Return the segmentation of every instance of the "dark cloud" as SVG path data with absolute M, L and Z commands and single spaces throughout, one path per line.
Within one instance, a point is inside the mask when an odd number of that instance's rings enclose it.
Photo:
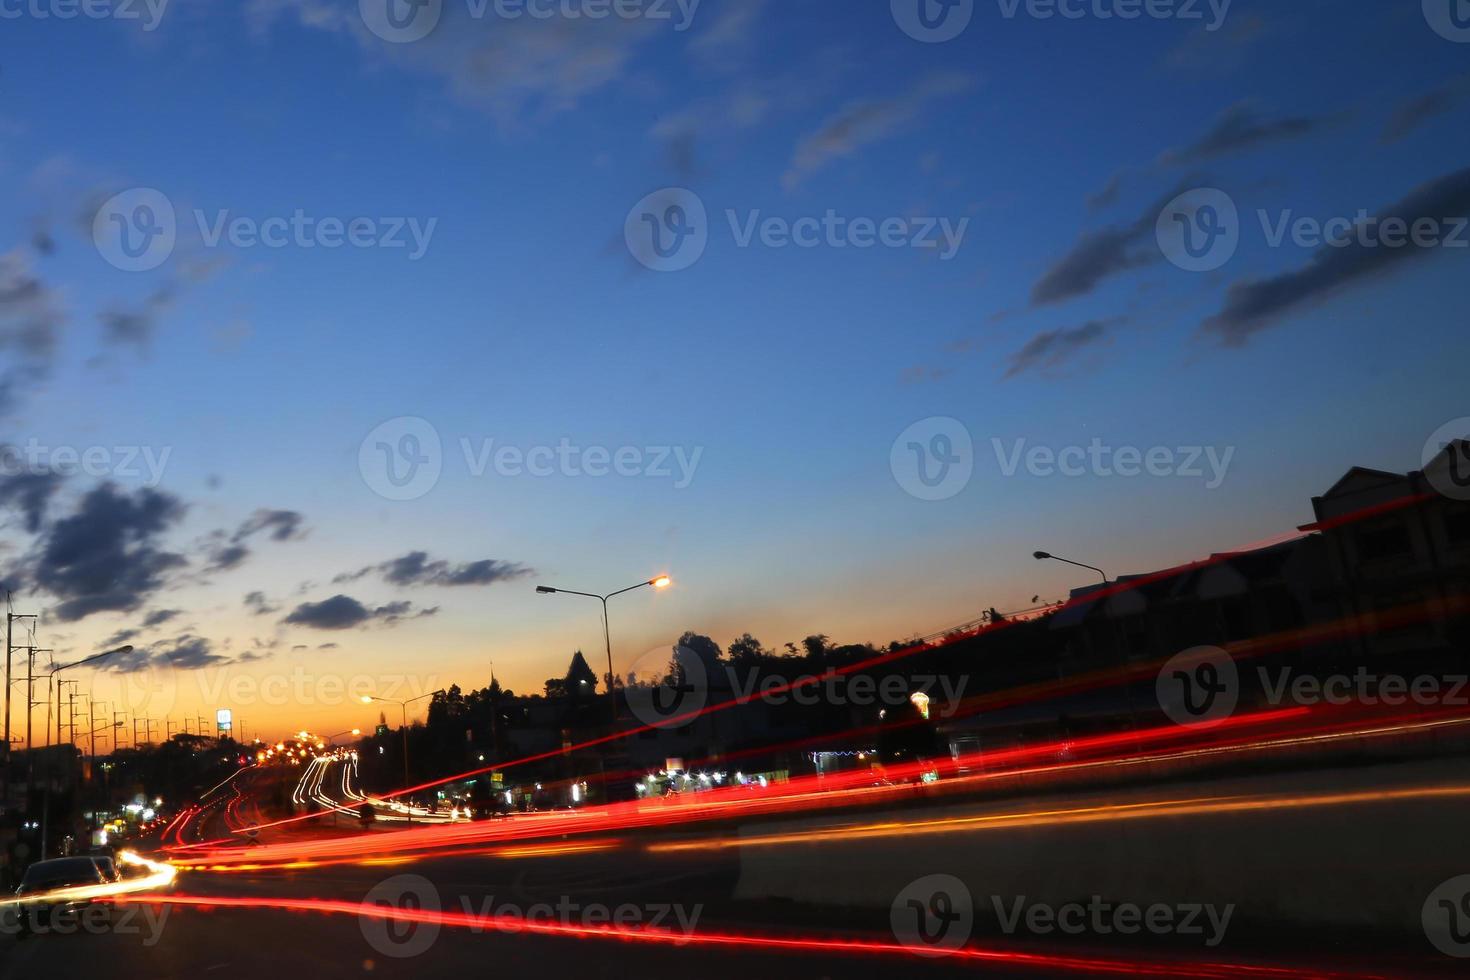
M 1389 274 L 1435 251 L 1434 247 L 1420 246 L 1410 234 L 1400 248 L 1369 244 L 1357 236 L 1344 247 L 1322 245 L 1305 267 L 1272 278 L 1235 282 L 1227 292 L 1224 309 L 1204 323 L 1201 330 L 1225 346 L 1242 347 L 1253 334 L 1272 325 L 1282 315 L 1309 306 L 1366 281 Z M 1430 181 L 1380 212 L 1375 234 L 1381 234 L 1383 219 L 1400 218 L 1409 230 L 1421 219 L 1432 221 L 1439 234 L 1447 237 L 1454 232 L 1455 219 L 1459 219 L 1461 240 L 1465 239 L 1464 221 L 1470 214 L 1470 167 Z
M 1223 112 L 1213 126 L 1200 140 L 1188 146 L 1167 151 L 1160 157 L 1160 163 L 1166 166 L 1201 162 L 1257 148 L 1261 146 L 1300 138 L 1316 133 L 1338 121 L 1339 117 L 1285 117 L 1277 119 L 1261 118 L 1248 103 L 1239 103 Z
M 153 628 L 171 620 L 180 615 L 183 611 L 174 609 L 159 609 L 151 612 L 146 615 L 143 623 L 143 628 Z
M 106 648 L 114 648 L 129 643 L 140 635 L 140 630 L 129 628 L 119 630 L 103 641 L 102 646 Z
M 307 602 L 299 605 L 282 621 L 287 624 L 322 630 L 344 630 L 374 623 L 393 625 L 406 619 L 427 617 L 438 613 L 439 606 L 416 610 L 410 601 L 396 601 L 370 609 L 358 600 L 346 595 L 340 594 L 319 602 Z
M 161 549 L 157 539 L 180 521 L 186 509 L 174 495 L 144 487 L 129 494 L 106 482 L 83 496 L 72 515 L 56 521 L 42 533 L 35 550 L 25 564 L 24 575 L 35 587 L 60 600 L 52 612 L 65 623 L 102 611 L 133 612 L 164 585 L 167 572 L 186 564 L 183 557 Z
M 333 581 L 338 584 L 358 580 L 371 574 L 377 574 L 390 584 L 401 586 L 481 586 L 522 578 L 533 573 L 533 569 L 518 563 L 489 559 L 453 565 L 443 560 L 431 560 L 427 552 L 415 551 L 386 562 L 339 575 Z
M 61 297 L 32 273 L 29 256 L 19 248 L 0 254 L 0 353 L 13 353 L 15 362 L 0 372 L 0 417 L 13 411 L 23 391 L 49 375 L 65 319 Z
M 195 669 L 255 659 L 253 655 L 248 654 L 236 659 L 215 652 L 214 645 L 209 639 L 186 632 L 171 640 L 153 644 L 146 648 L 136 648 L 127 654 L 119 655 L 104 661 L 108 668 L 125 674 L 151 668 Z
M 279 509 L 258 509 L 250 518 L 245 521 L 235 533 L 234 537 L 235 541 L 241 541 L 261 532 L 266 532 L 271 540 L 276 541 L 298 540 L 305 536 L 304 524 L 305 516 L 296 511 Z
M 1448 113 L 1470 94 L 1470 74 L 1460 77 L 1445 85 L 1399 106 L 1388 120 L 1380 137 L 1380 144 L 1387 145 L 1400 141 L 1431 119 Z
M 103 339 L 106 344 L 124 346 L 130 345 L 144 351 L 150 347 L 159 319 L 172 305 L 176 290 L 170 283 L 149 294 L 140 305 L 130 308 L 115 307 L 101 312 L 98 316 L 103 328 Z
M 1112 328 L 1121 321 L 1115 320 L 1094 320 L 1075 328 L 1067 329 L 1061 328 L 1037 334 L 1014 355 L 1005 377 L 1009 378 L 1033 370 L 1043 371 L 1059 367 L 1084 349 L 1103 343 L 1109 338 Z
M 264 533 L 273 541 L 298 540 L 305 536 L 304 516 L 298 512 L 289 510 L 258 509 L 232 533 L 227 536 L 224 531 L 216 531 L 207 537 L 209 556 L 205 572 L 226 571 L 240 566 L 252 553 L 246 542 L 255 536 Z
M 52 500 L 64 481 L 62 476 L 51 471 L 39 472 L 28 472 L 22 469 L 9 476 L 0 476 L 0 507 L 13 507 L 18 509 L 23 517 L 25 530 L 31 534 L 39 533 L 44 523 Z M 0 446 L 0 458 L 9 463 L 19 461 L 12 446 Z M 7 469 L 16 469 L 7 465 Z
M 1206 181 L 1200 175 L 1191 175 L 1156 200 L 1131 224 L 1113 226 L 1083 233 L 1072 247 L 1051 265 L 1034 285 L 1031 292 L 1031 306 L 1039 307 L 1089 294 L 1105 279 L 1156 261 L 1161 257 L 1153 236 L 1159 213 L 1171 200 L 1192 187 L 1202 186 Z
M 243 545 L 229 544 L 215 549 L 210 555 L 205 570 L 209 572 L 225 571 L 237 567 L 244 562 L 250 553 L 249 549 Z
M 245 606 L 255 615 L 264 615 L 273 613 L 279 610 L 279 606 L 274 604 L 260 591 L 252 591 L 245 596 L 243 601 Z

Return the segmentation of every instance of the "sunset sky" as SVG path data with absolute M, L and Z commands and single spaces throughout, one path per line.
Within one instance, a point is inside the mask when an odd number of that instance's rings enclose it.
M 1269 538 L 1311 520 L 1311 501 L 1352 465 L 1416 469 L 1427 438 L 1464 407 L 1466 245 L 1380 251 L 1271 240 L 1283 221 L 1395 214 L 1447 218 L 1470 208 L 1470 44 L 1435 30 L 1417 2 L 1369 4 L 1235 0 L 1220 23 L 1166 19 L 1037 18 L 982 0 L 959 36 L 932 44 L 905 34 L 887 1 L 712 0 L 638 20 L 507 19 L 455 0 L 423 41 L 389 42 L 365 28 L 356 0 L 171 0 L 156 20 L 0 18 L 0 443 L 93 454 L 101 468 L 67 475 L 29 462 L 0 474 L 0 565 L 19 613 L 42 613 L 35 640 L 61 664 L 126 641 L 137 651 L 108 671 L 77 671 L 83 694 L 176 721 L 231 706 L 251 736 L 366 726 L 377 718 L 337 681 L 404 698 L 453 683 L 536 691 L 581 648 L 601 672 L 602 629 L 595 601 L 534 594 L 536 584 L 608 592 L 668 571 L 676 584 L 613 599 L 612 631 L 619 672 L 691 629 L 725 643 L 747 630 L 773 648 L 813 633 L 880 644 L 1063 595 L 1089 573 L 1029 557 L 1042 547 L 1122 575 Z M 1179 268 L 1155 233 L 1164 203 L 1193 188 L 1216 188 L 1239 208 L 1239 249 L 1215 270 Z M 650 270 L 633 247 L 641 200 L 673 187 L 705 208 L 706 249 L 686 269 Z M 1008 465 L 1015 452 L 1094 445 L 1197 459 L 1203 475 L 1064 475 Z M 105 239 L 116 194 L 135 217 L 143 188 L 173 208 L 177 242 L 155 267 L 132 272 Z M 925 447 L 951 423 L 970 439 L 969 478 L 930 500 L 904 470 L 911 425 Z M 903 226 L 902 246 L 784 245 L 760 224 L 829 216 Z M 291 237 L 280 248 L 214 230 L 300 215 L 314 223 L 367 218 L 371 245 L 330 247 Z M 406 500 L 385 481 L 380 445 L 430 455 L 439 477 Z M 548 464 L 550 476 L 500 457 L 504 446 Z

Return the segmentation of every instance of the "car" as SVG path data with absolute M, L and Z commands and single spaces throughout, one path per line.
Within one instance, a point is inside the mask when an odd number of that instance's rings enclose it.
M 92 859 L 97 865 L 102 874 L 105 881 L 114 882 L 121 880 L 122 875 L 113 858 L 107 855 L 93 854 Z
M 91 857 L 65 857 L 36 862 L 27 868 L 15 895 L 21 899 L 28 895 L 43 895 L 60 889 L 105 884 L 107 880 L 96 859 Z M 24 902 L 20 925 L 23 935 L 30 932 L 41 932 L 62 917 L 74 918 L 81 909 L 87 906 L 88 900 L 65 899 L 60 901 L 46 901 Z

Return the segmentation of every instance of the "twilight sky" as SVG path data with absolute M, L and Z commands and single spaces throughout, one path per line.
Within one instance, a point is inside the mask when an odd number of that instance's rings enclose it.
M 638 17 L 590 19 L 600 0 L 538 0 L 550 17 L 510 16 L 523 4 L 446 0 L 428 36 L 408 41 L 366 0 L 181 0 L 96 7 L 117 16 L 60 18 L 66 0 L 0 0 L 0 442 L 0 572 L 59 664 L 126 640 L 138 649 L 112 671 L 79 672 L 81 694 L 174 721 L 232 706 L 249 735 L 346 728 L 376 719 L 351 693 L 407 697 L 452 683 L 536 690 L 579 649 L 601 654 L 596 602 L 534 595 L 536 583 L 607 592 L 667 570 L 677 584 L 614 599 L 612 627 L 619 672 L 693 628 L 724 644 L 747 629 L 771 647 L 820 631 L 844 642 L 886 642 L 1064 594 L 1087 574 L 1029 558 L 1041 547 L 1122 573 L 1163 566 L 1282 533 L 1311 519 L 1310 501 L 1351 465 L 1415 469 L 1429 434 L 1464 411 L 1464 305 L 1470 197 L 1470 35 L 1448 19 L 1448 0 L 1193 3 L 1197 17 L 1113 17 L 1129 0 L 1063 4 L 1078 17 L 1036 17 L 1051 6 L 972 0 L 927 30 L 914 0 L 623 0 Z M 1388 246 L 1361 233 L 1378 216 L 1431 220 L 1437 240 Z M 1311 229 L 1334 220 L 1350 240 L 1324 245 Z

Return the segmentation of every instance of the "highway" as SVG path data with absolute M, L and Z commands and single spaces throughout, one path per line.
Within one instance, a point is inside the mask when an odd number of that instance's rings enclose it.
M 586 834 L 568 829 L 569 814 L 363 833 L 323 818 L 266 829 L 253 855 L 275 855 L 268 869 L 235 844 L 213 850 L 207 866 L 196 847 L 171 852 L 184 866 L 172 888 L 148 902 L 117 906 L 114 927 L 97 934 L 0 937 L 0 977 L 84 976 L 103 964 L 113 977 L 260 975 L 279 970 L 285 952 L 296 975 L 312 977 L 479 975 L 489 971 L 575 970 L 591 976 L 850 977 L 909 975 L 1071 976 L 1122 973 L 1165 976 L 1449 976 L 1460 963 L 1437 953 L 1412 927 L 1422 899 L 1438 880 L 1470 868 L 1462 827 L 1470 815 L 1470 782 L 1455 765 L 1399 764 L 1344 771 L 1214 780 L 1205 783 L 953 800 L 896 809 L 868 808 L 611 829 L 589 822 Z M 1124 935 L 1093 923 L 1079 932 L 1005 927 L 1005 909 L 1018 901 L 1059 907 L 1091 895 L 1233 909 L 1226 930 Z M 959 878 L 971 899 L 963 954 L 940 955 L 895 924 L 905 885 L 941 871 Z M 187 836 L 206 838 L 245 816 L 262 816 L 253 798 L 267 786 L 262 773 L 244 771 L 202 808 Z M 1365 920 L 1404 922 L 1401 930 L 1371 933 L 1344 925 L 1336 901 L 1350 917 L 1360 901 Z M 345 782 L 313 771 L 303 782 L 324 792 Z M 453 833 L 454 846 L 429 848 L 413 843 Z M 1398 840 L 1392 856 L 1381 853 L 1385 833 Z M 323 846 L 354 848 L 342 857 L 323 853 Z

